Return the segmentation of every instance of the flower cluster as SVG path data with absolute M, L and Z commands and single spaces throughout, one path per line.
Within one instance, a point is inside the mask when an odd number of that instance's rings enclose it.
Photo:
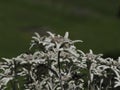
M 91 49 L 90 52 L 85 54 L 84 52 L 76 48 L 75 43 L 78 42 L 83 42 L 80 40 L 72 40 L 68 38 L 69 34 L 67 31 L 64 36 L 64 37 L 60 35 L 56 35 L 50 32 L 47 32 L 49 36 L 43 36 L 41 37 L 37 32 L 32 38 L 30 49 L 31 51 L 35 51 L 33 53 L 29 54 L 24 53 L 14 58 L 10 59 L 3 58 L 3 60 L 0 64 L 0 90 L 6 90 L 6 89 L 11 87 L 15 90 L 87 90 L 85 89 L 92 90 L 106 90 L 115 88 L 120 86 L 120 58 L 117 59 L 119 60 L 114 60 L 111 58 L 102 58 L 102 54 L 94 55 Z

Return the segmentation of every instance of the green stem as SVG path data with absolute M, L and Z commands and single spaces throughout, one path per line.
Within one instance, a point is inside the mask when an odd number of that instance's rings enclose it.
M 17 75 L 17 65 L 15 59 L 14 62 L 14 80 L 13 85 L 14 83 L 13 90 L 17 90 L 20 89 L 16 86 L 18 86 Z
M 61 52 L 59 50 L 58 55 L 58 62 L 59 74 L 59 78 L 60 82 L 61 90 L 63 90 L 62 79 L 61 75 L 61 71 L 60 68 L 61 70 L 60 58 L 60 54 Z
M 91 68 L 92 62 L 90 61 L 87 62 L 88 74 L 88 90 L 95 90 L 94 86 L 93 85 L 91 78 Z

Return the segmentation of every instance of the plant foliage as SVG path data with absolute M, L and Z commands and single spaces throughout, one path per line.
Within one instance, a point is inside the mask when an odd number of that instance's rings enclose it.
M 30 49 L 30 50 L 35 52 L 28 54 L 24 53 L 12 59 L 2 58 L 3 60 L 0 64 L 0 90 L 5 90 L 9 87 L 10 87 L 14 90 L 106 90 L 113 89 L 120 86 L 120 58 L 116 59 L 118 60 L 114 60 L 111 58 L 102 58 L 102 54 L 94 55 L 91 49 L 89 53 L 84 53 L 84 52 L 76 48 L 75 43 L 78 42 L 83 42 L 80 40 L 72 40 L 68 38 L 69 34 L 67 31 L 64 36 L 64 37 L 60 35 L 56 35 L 50 32 L 47 32 L 49 36 L 40 36 L 37 32 L 32 38 Z

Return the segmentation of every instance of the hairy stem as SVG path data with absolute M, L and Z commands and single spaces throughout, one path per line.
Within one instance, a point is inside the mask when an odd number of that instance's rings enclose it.
M 59 74 L 59 78 L 60 82 L 61 90 L 63 90 L 62 80 L 61 73 L 61 69 L 60 58 L 60 54 L 61 52 L 59 50 L 58 55 L 58 62 Z

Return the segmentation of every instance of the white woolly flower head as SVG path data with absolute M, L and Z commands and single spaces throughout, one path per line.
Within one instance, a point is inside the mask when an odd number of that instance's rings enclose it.
M 6 90 L 6 89 L 9 84 L 16 90 L 20 90 L 18 89 L 22 88 L 22 90 L 87 90 L 85 89 L 92 90 L 106 90 L 110 88 L 120 87 L 120 57 L 116 60 L 115 60 L 111 58 L 104 58 L 103 59 L 102 54 L 94 54 L 92 50 L 90 49 L 89 53 L 85 53 L 81 50 L 78 49 L 75 45 L 76 42 L 83 42 L 80 40 L 73 40 L 69 39 L 69 34 L 67 31 L 64 36 L 53 34 L 55 33 L 47 32 L 49 36 L 40 36 L 37 32 L 32 38 L 30 49 L 31 50 L 27 53 L 20 54 L 20 55 L 11 59 L 3 58 L 3 62 L 0 62 L 0 90 Z M 23 85 L 21 83 L 22 81 Z

